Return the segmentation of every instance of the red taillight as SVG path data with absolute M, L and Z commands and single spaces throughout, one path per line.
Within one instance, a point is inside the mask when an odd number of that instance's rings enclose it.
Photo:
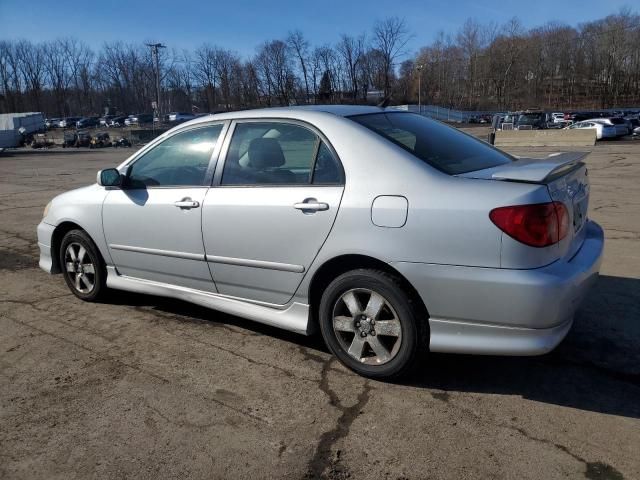
M 513 238 L 527 245 L 535 247 L 543 247 L 555 244 L 561 240 L 567 235 L 569 227 L 569 218 L 567 209 L 561 201 L 539 204 L 509 206 L 493 209 L 489 215 L 491 221 L 500 229 Z

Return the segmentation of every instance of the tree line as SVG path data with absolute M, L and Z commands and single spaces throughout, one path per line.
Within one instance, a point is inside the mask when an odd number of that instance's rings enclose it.
M 183 111 L 206 112 L 257 107 L 317 103 L 376 103 L 387 97 L 393 103 L 415 103 L 420 95 L 422 102 L 466 110 L 502 110 L 532 107 L 556 109 L 603 108 L 640 105 L 640 15 L 622 9 L 618 14 L 576 26 L 552 22 L 540 27 L 527 29 L 515 18 L 504 24 L 481 24 L 470 18 L 455 34 L 439 33 L 433 42 L 412 55 L 406 49 L 412 35 L 403 19 L 392 17 L 376 22 L 370 31 L 355 35 L 342 34 L 334 44 L 312 46 L 302 31 L 295 30 L 282 39 L 269 40 L 259 45 L 251 58 L 243 58 L 232 50 L 207 43 L 193 50 L 161 49 L 159 55 L 162 112 Z M 151 102 L 156 99 L 155 67 L 149 47 L 121 42 L 106 43 L 95 51 L 76 38 L 62 38 L 40 43 L 23 40 L 0 40 L 0 112 L 42 111 L 51 116 L 98 114 L 108 106 L 127 113 L 151 111 Z

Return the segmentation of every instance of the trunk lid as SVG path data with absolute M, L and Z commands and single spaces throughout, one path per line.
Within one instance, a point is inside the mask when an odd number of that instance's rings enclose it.
M 589 152 L 569 152 L 550 155 L 543 159 L 520 158 L 511 163 L 487 169 L 461 174 L 460 177 L 488 180 L 538 184 L 546 185 L 551 200 L 563 202 L 569 213 L 570 230 L 567 235 L 558 245 L 560 257 L 572 257 L 579 249 L 584 241 L 590 189 L 586 165 L 583 161 Z

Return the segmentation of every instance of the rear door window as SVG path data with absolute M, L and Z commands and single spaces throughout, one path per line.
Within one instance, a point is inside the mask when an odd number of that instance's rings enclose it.
M 341 170 L 334 156 L 321 139 L 311 130 L 299 125 L 282 122 L 243 122 L 236 125 L 225 162 L 221 181 L 221 185 L 283 185 L 332 184 L 341 183 Z

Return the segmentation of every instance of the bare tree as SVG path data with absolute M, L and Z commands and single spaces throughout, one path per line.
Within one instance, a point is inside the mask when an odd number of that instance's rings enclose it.
M 92 78 L 95 72 L 94 59 L 94 53 L 87 45 L 73 38 L 66 38 L 60 41 L 60 47 L 64 54 L 65 59 L 65 63 L 68 73 L 70 87 L 73 87 L 76 93 L 76 111 L 83 111 L 86 113 L 92 111 L 93 101 L 92 94 L 94 80 Z M 69 114 L 71 110 L 65 107 L 65 114 Z
M 296 31 L 290 32 L 287 38 L 287 44 L 296 57 L 300 67 L 304 81 L 305 101 L 304 103 L 308 103 L 310 95 L 309 86 L 309 77 L 307 64 L 308 62 L 308 56 L 309 42 L 304 37 L 303 33 L 297 29 Z
M 15 111 L 20 109 L 20 96 L 22 92 L 22 85 L 19 74 L 20 68 L 16 50 L 14 43 L 7 41 L 0 41 L 0 78 L 2 85 L 5 111 Z
M 384 70 L 384 92 L 385 96 L 389 96 L 391 89 L 391 78 L 393 74 L 392 70 L 397 59 L 406 54 L 405 48 L 411 37 L 404 20 L 397 17 L 391 17 L 381 21 L 377 21 L 373 29 L 373 45 L 380 53 L 382 57 Z
M 41 96 L 45 78 L 45 53 L 42 45 L 32 43 L 26 40 L 21 40 L 16 46 L 16 54 L 20 64 L 20 72 L 25 86 L 27 90 L 27 94 L 30 98 L 30 107 L 37 111 L 41 110 Z
M 255 61 L 258 73 L 258 77 L 261 81 L 263 88 L 263 94 L 267 99 L 267 104 L 270 105 L 275 98 L 281 105 L 288 105 L 293 97 L 295 82 L 288 50 L 286 43 L 280 40 L 274 40 L 265 43 L 260 47 L 257 55 Z
M 457 36 L 457 43 L 466 64 L 464 77 L 466 81 L 467 101 L 468 106 L 472 108 L 477 90 L 478 64 L 483 46 L 482 42 L 481 25 L 472 19 L 468 19 L 459 32 Z
M 218 61 L 217 48 L 205 43 L 195 51 L 194 72 L 201 85 L 205 90 L 205 95 L 208 111 L 214 110 L 216 106 L 216 87 L 218 71 Z
M 421 92 L 423 102 L 463 109 L 513 109 L 536 106 L 552 109 L 585 109 L 630 106 L 640 104 L 640 15 L 623 8 L 617 14 L 575 26 L 553 23 L 526 30 L 516 18 L 501 26 L 491 23 L 484 25 L 470 19 L 453 34 L 441 32 L 415 55 L 404 59 L 409 33 L 403 20 L 392 18 L 377 23 L 368 45 L 363 36 L 341 35 L 335 44 L 312 46 L 300 31 L 291 31 L 285 41 L 273 40 L 259 45 L 253 58 L 244 60 L 227 48 L 205 44 L 191 52 L 162 49 L 160 60 L 163 97 L 171 109 L 200 109 L 204 111 L 314 101 L 341 102 L 373 102 L 367 93 L 377 89 L 385 95 L 394 94 L 397 101 L 415 102 L 417 98 L 417 78 L 415 65 L 420 65 Z M 155 95 L 154 69 L 149 50 L 143 44 L 107 43 L 95 51 L 73 37 L 38 43 L 22 40 L 0 40 L 0 112 L 38 110 L 57 115 L 95 114 L 108 105 L 124 112 L 147 111 Z
M 337 51 L 340 56 L 346 72 L 348 81 L 348 85 L 354 102 L 358 99 L 358 70 L 362 61 L 362 58 L 365 52 L 365 37 L 362 35 L 356 38 L 343 34 L 337 46 Z

